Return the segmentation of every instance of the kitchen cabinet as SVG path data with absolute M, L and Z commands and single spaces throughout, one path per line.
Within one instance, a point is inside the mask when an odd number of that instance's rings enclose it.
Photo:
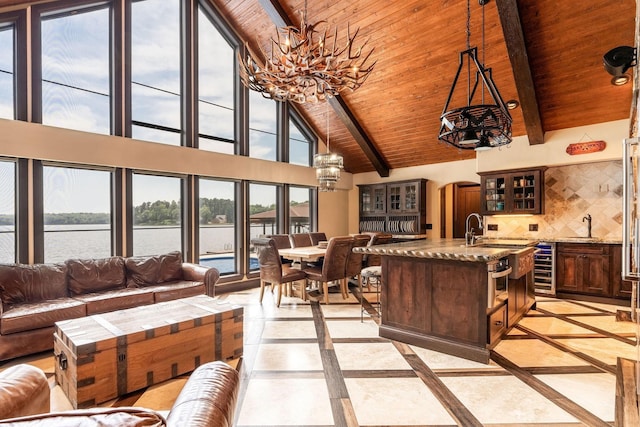
M 359 185 L 359 232 L 387 232 L 396 235 L 421 235 L 426 233 L 426 179 L 411 180 L 367 185 Z
M 544 168 L 529 169 L 481 173 L 481 213 L 485 215 L 506 214 L 541 214 L 545 211 L 543 206 L 544 178 Z
M 386 213 L 386 185 L 368 185 L 366 186 L 360 186 L 360 212 L 361 216 L 366 216 L 382 214 Z
M 408 182 L 400 182 L 387 184 L 388 205 L 388 212 L 391 214 L 415 213 L 420 211 L 420 207 L 419 201 L 424 200 L 424 197 L 420 198 L 421 186 L 421 181 L 410 181 Z
M 630 299 L 632 291 L 632 282 L 627 280 L 622 280 L 622 245 L 616 245 L 611 245 L 611 273 L 612 293 L 612 297 Z
M 557 244 L 556 259 L 556 292 L 567 292 L 608 297 L 612 296 L 611 277 L 611 245 L 591 243 L 565 243 L 561 242 Z

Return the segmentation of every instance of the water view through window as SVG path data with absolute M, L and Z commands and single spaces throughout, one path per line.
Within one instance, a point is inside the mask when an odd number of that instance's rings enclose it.
M 0 161 L 0 181 L 2 184 L 0 187 L 0 263 L 11 263 L 15 262 L 15 168 L 15 163 L 6 161 Z

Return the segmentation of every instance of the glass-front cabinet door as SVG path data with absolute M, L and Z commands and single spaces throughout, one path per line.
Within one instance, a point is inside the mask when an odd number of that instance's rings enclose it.
M 540 177 L 539 171 L 530 171 L 518 174 L 512 174 L 511 178 L 513 185 L 512 189 L 513 203 L 513 213 L 538 213 L 540 210 L 540 193 L 539 189 L 540 185 L 539 181 Z
M 543 167 L 536 169 L 483 173 L 481 179 L 481 202 L 483 215 L 512 214 L 540 214 L 544 211 L 543 207 L 544 171 Z
M 505 207 L 505 177 L 487 177 L 483 186 L 485 190 L 484 211 L 494 213 L 500 213 L 504 211 Z
M 360 192 L 360 208 L 361 214 L 366 215 L 385 213 L 386 209 L 386 189 L 385 185 L 363 185 L 359 186 Z

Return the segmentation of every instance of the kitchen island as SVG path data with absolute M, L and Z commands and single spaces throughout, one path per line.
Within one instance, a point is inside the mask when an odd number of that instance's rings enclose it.
M 512 324 L 518 321 L 535 302 L 532 277 L 534 241 L 508 241 L 487 240 L 477 246 L 465 246 L 464 239 L 448 239 L 436 241 L 417 241 L 358 248 L 353 251 L 381 254 L 382 266 L 381 309 L 380 336 L 485 363 L 489 362 L 490 350 Z M 513 275 L 513 280 L 508 280 L 508 290 L 503 288 L 503 292 L 496 291 L 494 277 Z M 507 259 L 512 259 L 511 272 L 498 273 Z

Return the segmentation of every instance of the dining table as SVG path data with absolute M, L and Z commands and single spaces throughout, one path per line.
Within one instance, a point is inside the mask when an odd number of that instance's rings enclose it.
M 301 269 L 305 268 L 309 262 L 315 262 L 324 257 L 327 249 L 325 246 L 309 246 L 290 248 L 283 248 L 278 250 L 281 257 L 294 261 L 299 263 Z

